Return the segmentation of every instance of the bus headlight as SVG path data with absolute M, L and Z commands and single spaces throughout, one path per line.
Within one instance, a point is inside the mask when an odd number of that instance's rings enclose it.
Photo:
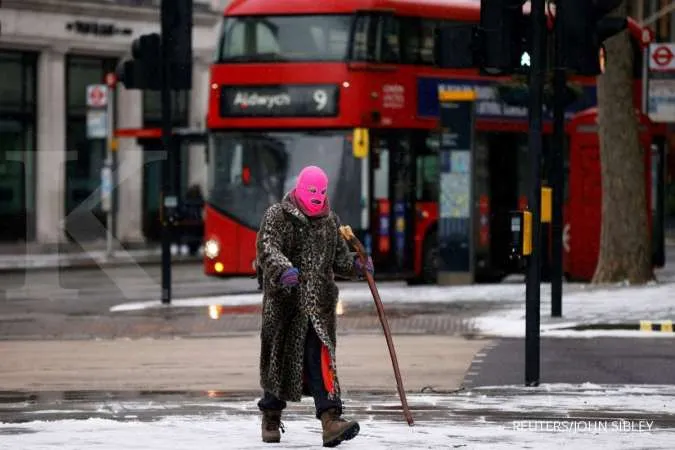
M 218 241 L 217 241 L 213 239 L 210 239 L 204 243 L 204 254 L 210 259 L 215 259 L 219 254 L 220 249 Z

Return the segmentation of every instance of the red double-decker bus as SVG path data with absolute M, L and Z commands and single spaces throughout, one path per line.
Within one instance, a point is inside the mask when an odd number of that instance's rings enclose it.
M 379 276 L 391 275 L 413 281 L 434 282 L 436 274 L 439 185 L 438 87 L 477 89 L 474 154 L 476 168 L 475 272 L 477 280 L 497 279 L 510 273 L 508 216 L 527 194 L 527 108 L 505 104 L 497 94 L 500 79 L 481 76 L 477 70 L 445 70 L 434 66 L 434 33 L 439 26 L 479 22 L 479 1 L 454 0 L 351 0 L 329 1 L 299 0 L 234 0 L 226 9 L 211 75 L 211 85 L 207 123 L 209 135 L 208 188 L 204 236 L 205 242 L 204 271 L 209 276 L 254 275 L 256 231 L 264 211 L 294 186 L 294 177 L 304 165 L 319 165 L 330 175 L 330 201 L 344 224 L 352 225 L 373 256 Z M 583 92 L 566 110 L 569 118 L 596 105 L 595 78 L 574 79 Z M 630 20 L 636 56 L 636 106 L 640 103 L 641 49 L 652 38 Z M 551 116 L 546 112 L 544 156 L 550 147 Z

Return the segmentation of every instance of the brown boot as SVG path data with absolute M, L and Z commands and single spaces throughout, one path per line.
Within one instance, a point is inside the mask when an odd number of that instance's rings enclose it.
M 280 430 L 285 433 L 283 425 L 281 422 L 281 411 L 268 410 L 264 410 L 262 420 L 262 441 L 268 443 L 279 443 L 281 438 Z
M 352 439 L 360 432 L 360 425 L 355 421 L 347 421 L 340 417 L 340 415 L 336 409 L 330 409 L 322 413 L 321 418 L 323 433 L 323 447 L 334 447 L 340 444 L 341 442 Z

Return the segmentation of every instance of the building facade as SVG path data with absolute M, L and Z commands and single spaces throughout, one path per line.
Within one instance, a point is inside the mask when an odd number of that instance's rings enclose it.
M 100 186 L 100 172 L 106 156 L 106 140 L 87 138 L 86 85 L 104 83 L 106 73 L 114 72 L 119 61 L 129 53 L 132 40 L 143 34 L 160 31 L 158 0 L 3 0 L 0 12 L 0 241 L 23 241 L 50 244 L 85 240 L 94 241 L 105 237 L 105 221 L 97 191 Z M 161 180 L 160 162 L 156 158 L 159 142 L 141 143 L 135 139 L 119 139 L 118 166 L 127 168 L 115 190 L 117 218 L 114 228 L 117 238 L 124 243 L 151 241 L 157 239 Z M 193 53 L 193 90 L 174 94 L 173 117 L 177 126 L 203 129 L 208 96 L 208 70 L 216 40 L 216 30 L 223 10 L 211 0 L 194 1 Z M 159 93 L 130 91 L 118 84 L 114 97 L 116 128 L 158 127 L 161 116 Z M 206 182 L 204 150 L 194 146 L 183 150 L 180 157 L 181 189 Z
M 675 43 L 675 4 L 670 0 L 632 0 L 632 4 L 629 4 L 635 17 L 643 24 L 653 31 L 657 42 Z M 667 153 L 666 158 L 665 217 L 667 232 L 670 236 L 675 236 L 675 124 L 669 123 L 667 127 L 668 133 L 666 149 Z

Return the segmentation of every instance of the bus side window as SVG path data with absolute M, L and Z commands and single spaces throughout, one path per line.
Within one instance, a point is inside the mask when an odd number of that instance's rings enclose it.
M 408 64 L 427 65 L 434 65 L 434 33 L 438 25 L 438 21 L 409 17 L 402 17 L 399 19 L 400 25 L 401 62 Z
M 421 20 L 417 18 L 407 17 L 402 17 L 400 20 L 401 62 L 407 64 L 419 64 L 421 61 L 421 57 L 420 53 L 421 49 L 420 43 L 421 31 Z
M 393 63 L 398 63 L 400 59 L 399 21 L 397 17 L 386 15 L 384 15 L 379 17 L 378 26 L 379 45 L 378 58 L 378 62 Z
M 376 16 L 368 14 L 363 14 L 356 17 L 354 27 L 352 39 L 351 58 L 352 61 L 372 61 L 375 59 L 376 49 L 376 43 L 374 38 L 375 30 Z
M 438 26 L 438 22 L 431 20 L 423 20 L 420 31 L 420 63 L 426 65 L 434 65 L 434 35 L 435 31 Z

